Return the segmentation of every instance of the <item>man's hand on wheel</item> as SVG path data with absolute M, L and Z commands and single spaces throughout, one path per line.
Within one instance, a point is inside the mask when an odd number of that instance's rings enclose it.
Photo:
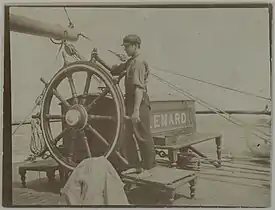
M 119 54 L 118 56 L 121 62 L 126 62 L 127 60 L 127 56 L 123 54 Z
M 131 117 L 133 123 L 137 123 L 140 122 L 140 115 L 139 111 L 134 111 Z

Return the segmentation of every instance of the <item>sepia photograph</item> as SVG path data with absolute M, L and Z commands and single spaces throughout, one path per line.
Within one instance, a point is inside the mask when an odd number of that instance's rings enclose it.
M 29 4 L 5 4 L 4 44 L 3 151 L 2 190 L 3 206 L 10 207 L 138 207 L 271 207 L 272 149 L 271 129 L 272 125 L 273 5 L 265 3 L 192 4 L 66 4 L 62 5 L 48 4 L 41 5 Z

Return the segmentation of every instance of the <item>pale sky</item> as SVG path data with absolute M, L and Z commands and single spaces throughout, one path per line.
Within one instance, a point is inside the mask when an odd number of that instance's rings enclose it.
M 153 73 L 179 86 L 183 89 L 217 107 L 222 109 L 255 110 L 262 110 L 267 101 L 203 84 L 181 77 L 155 71 L 153 67 L 157 67 L 189 76 L 249 92 L 260 96 L 269 97 L 269 50 L 268 27 L 268 9 L 113 9 L 67 8 L 68 12 L 77 29 L 92 39 L 92 43 L 81 38 L 75 45 L 82 54 L 88 58 L 93 47 L 97 47 L 102 58 L 111 65 L 120 61 L 106 50 L 111 49 L 118 52 L 123 52 L 120 46 L 123 36 L 130 33 L 137 33 L 142 39 L 142 51 L 145 55 Z M 39 80 L 42 75 L 47 81 L 51 79 L 54 74 L 62 65 L 61 55 L 54 65 L 55 56 L 59 46 L 52 44 L 49 39 L 11 32 L 12 85 L 13 120 L 21 120 L 30 112 L 36 97 L 42 91 L 43 85 Z M 66 27 L 68 22 L 63 8 L 12 8 L 11 13 L 25 16 L 51 23 L 60 24 Z M 152 100 L 186 99 L 187 98 L 177 93 L 151 76 L 149 84 L 149 93 Z M 196 109 L 206 109 L 198 105 Z

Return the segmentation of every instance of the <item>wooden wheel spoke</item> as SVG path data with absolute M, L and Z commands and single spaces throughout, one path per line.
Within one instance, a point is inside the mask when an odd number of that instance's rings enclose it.
M 86 127 L 86 129 L 90 131 L 96 135 L 105 145 L 109 147 L 110 145 L 108 141 L 99 133 L 98 132 L 98 131 L 94 129 L 91 125 L 87 124 Z
M 80 132 L 83 140 L 85 144 L 86 149 L 89 157 L 91 158 L 92 156 L 90 148 L 87 137 L 84 131 L 82 131 Z
M 92 65 L 89 61 L 78 62 L 63 66 L 53 77 L 48 83 L 41 79 L 45 86 L 45 90 L 41 107 L 41 126 L 49 152 L 66 169 L 73 171 L 84 158 L 94 157 L 98 154 L 108 158 L 115 154 L 123 163 L 127 164 L 127 160 L 121 155 L 117 147 L 120 135 L 123 131 L 124 127 L 124 121 L 118 122 L 118 118 L 124 114 L 124 106 L 122 97 L 118 86 L 113 79 L 101 66 L 96 64 Z M 63 129 L 56 133 L 54 128 L 49 123 L 53 121 L 62 122 Z M 113 121 L 115 121 L 115 128 L 110 135 L 105 135 L 101 128 L 105 129 L 107 125 L 112 124 L 112 129 L 114 124 Z M 83 78 L 81 90 L 78 90 L 78 83 L 75 76 L 79 73 Z M 62 113 L 58 112 L 55 113 L 50 111 L 56 103 L 59 108 L 61 104 Z M 106 108 L 106 112 L 101 112 L 102 108 Z M 69 95 L 67 96 L 67 90 L 69 88 Z M 84 149 L 83 155 L 79 153 Z M 98 148 L 94 148 L 94 145 L 98 145 Z M 93 126 L 94 122 L 98 126 Z M 62 90 L 68 86 L 66 90 Z M 115 105 L 115 110 L 112 109 Z
M 65 134 L 71 130 L 70 128 L 66 128 L 56 137 L 55 138 L 53 141 L 53 144 L 56 145 L 60 139 L 61 140 L 64 136 Z
M 111 147 L 110 146 L 109 142 L 96 131 L 91 125 L 87 124 L 85 128 L 95 134 L 107 147 Z M 127 164 L 125 165 L 129 164 L 127 160 L 117 151 L 114 151 L 114 152 L 124 164 Z
M 87 95 L 90 87 L 91 82 L 92 74 L 88 74 L 86 80 L 84 89 L 83 94 L 83 95 Z
M 109 91 L 109 89 L 110 88 L 106 87 L 103 92 L 100 93 L 87 107 L 87 112 L 89 112 L 91 108 L 94 104 L 96 104 L 97 101 L 101 98 L 107 95 Z
M 110 116 L 95 115 L 89 115 L 89 120 L 110 120 L 114 121 L 114 117 Z
M 64 105 L 68 108 L 72 107 L 71 106 L 59 92 L 58 94 L 58 91 L 54 89 L 53 88 L 53 93 Z
M 73 98 L 75 104 L 78 103 L 77 94 L 77 92 L 75 86 L 74 81 L 72 77 L 72 74 L 70 74 L 67 76 L 68 80 L 71 90 Z
M 64 116 L 60 115 L 53 115 L 47 114 L 46 117 L 47 119 L 52 120 L 60 120 L 64 119 Z
M 83 94 L 84 98 L 82 99 L 80 103 L 83 104 L 85 104 L 86 100 L 85 96 L 86 98 L 88 95 L 89 90 L 91 82 L 92 75 L 91 73 L 87 73 L 89 74 L 87 75 L 85 84 Z

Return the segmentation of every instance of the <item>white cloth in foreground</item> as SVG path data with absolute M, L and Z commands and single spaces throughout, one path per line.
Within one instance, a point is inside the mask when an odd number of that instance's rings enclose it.
M 67 205 L 129 205 L 129 203 L 123 187 L 124 185 L 115 169 L 113 167 L 111 163 L 104 157 L 98 157 L 96 158 L 89 158 L 82 161 L 73 171 L 64 187 L 61 191 L 61 195 L 65 197 Z

